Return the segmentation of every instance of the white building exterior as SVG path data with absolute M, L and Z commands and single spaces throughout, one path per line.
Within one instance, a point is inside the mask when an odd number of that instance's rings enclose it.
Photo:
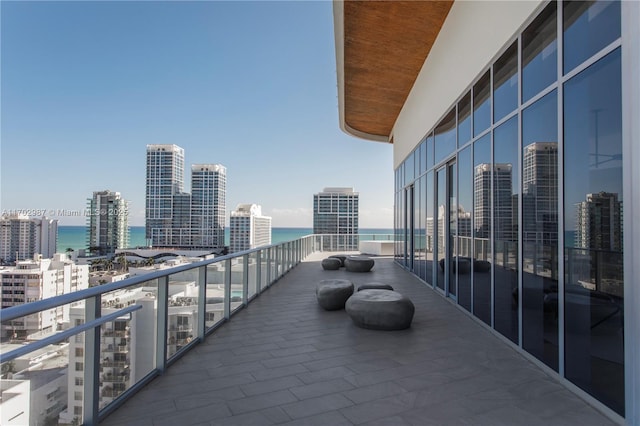
M 158 247 L 220 249 L 224 247 L 225 220 L 226 214 L 226 168 L 219 164 L 192 164 L 191 169 L 191 193 L 184 192 L 184 149 L 175 145 L 147 145 L 146 212 L 146 239 L 151 246 Z
M 31 259 L 36 253 L 40 253 L 46 258 L 52 257 L 56 251 L 57 241 L 57 233 L 58 221 L 44 217 L 42 218 L 30 218 L 25 215 L 8 215 L 0 218 L 0 256 L 1 262 L 12 262 L 19 260 Z
M 147 145 L 146 152 L 146 204 L 145 208 L 146 230 L 146 239 L 152 246 L 173 246 L 173 196 L 184 193 L 184 149 L 176 145 L 162 144 Z
M 5 308 L 39 300 L 88 288 L 89 278 L 89 265 L 75 265 L 72 261 L 68 260 L 65 254 L 58 253 L 54 255 L 53 259 L 43 259 L 39 257 L 35 259 L 17 262 L 16 266 L 0 270 L 0 285 L 2 293 L 2 307 Z M 57 331 L 61 325 L 69 320 L 69 306 L 67 305 L 2 324 L 2 334 L 7 337 L 20 340 L 36 333 Z
M 192 164 L 191 169 L 191 246 L 195 248 L 222 248 L 225 244 L 226 188 L 226 168 L 219 164 Z
M 115 253 L 115 250 L 128 247 L 129 243 L 128 202 L 122 198 L 121 193 L 108 190 L 94 192 L 92 198 L 87 199 L 87 247 L 94 248 L 94 252 L 102 255 Z
M 235 211 L 232 211 L 230 217 L 230 253 L 251 249 L 262 246 L 271 244 L 271 217 L 263 216 L 261 206 L 256 204 L 238 204 Z
M 359 214 L 359 193 L 354 191 L 352 187 L 325 187 L 322 192 L 314 194 L 313 203 L 313 230 L 314 234 L 336 234 L 341 236 L 334 239 L 327 237 L 325 242 L 331 249 L 340 250 L 358 250 Z

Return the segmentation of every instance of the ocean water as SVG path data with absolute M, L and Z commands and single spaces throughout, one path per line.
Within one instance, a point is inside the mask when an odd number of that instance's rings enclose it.
M 64 252 L 69 248 L 75 250 L 87 248 L 86 238 L 86 226 L 60 226 L 58 229 L 58 235 L 57 252 Z M 313 228 L 272 228 L 272 243 L 274 244 L 294 240 L 306 235 L 312 234 Z M 130 247 L 145 246 L 145 226 L 132 226 L 130 229 Z M 360 229 L 360 234 L 392 234 L 394 229 L 388 229 L 371 228 L 367 229 Z M 229 228 L 225 228 L 225 243 L 229 245 Z

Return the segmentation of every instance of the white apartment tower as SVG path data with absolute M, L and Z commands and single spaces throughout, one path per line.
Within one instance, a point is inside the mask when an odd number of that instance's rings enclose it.
M 622 219 L 622 203 L 618 198 L 618 193 L 600 192 L 593 194 L 587 194 L 586 200 L 577 204 L 576 209 L 577 216 L 576 227 L 576 247 L 587 249 L 594 249 L 612 251 L 620 251 L 623 244 Z
M 256 204 L 238 204 L 235 211 L 231 211 L 230 222 L 230 252 L 237 252 L 271 244 L 271 217 L 262 215 L 261 206 Z
M 88 288 L 89 274 L 89 265 L 76 265 L 67 258 L 65 254 L 57 253 L 50 259 L 43 259 L 38 256 L 34 259 L 17 262 L 16 267 L 0 270 L 0 285 L 2 297 L 2 309 L 6 308 Z M 20 340 L 39 332 L 48 332 L 57 330 L 59 325 L 69 320 L 69 306 L 65 305 L 57 308 L 8 322 L 2 324 L 2 334 L 7 337 Z
M 56 253 L 57 239 L 57 233 L 58 221 L 44 217 L 40 219 L 36 218 L 30 218 L 25 215 L 9 215 L 3 216 L 0 220 L 0 263 L 7 263 L 19 260 L 31 259 L 35 254 L 39 253 L 45 258 L 50 258 Z
M 522 212 L 523 220 L 523 241 L 533 241 L 546 244 L 557 242 L 558 238 L 558 179 L 558 144 L 554 142 L 535 142 L 524 148 L 523 159 L 523 208 Z
M 191 246 L 195 248 L 224 248 L 224 236 L 226 205 L 226 168 L 219 164 L 194 164 L 191 168 Z
M 154 246 L 193 249 L 198 248 L 215 249 L 224 247 L 224 233 L 226 206 L 226 168 L 219 164 L 194 164 L 191 168 L 191 193 L 184 192 L 184 150 L 176 145 L 147 145 L 146 217 L 146 236 L 148 243 Z
M 333 238 L 325 238 L 324 243 L 327 243 L 331 249 L 340 250 L 357 250 L 358 244 L 359 202 L 359 193 L 355 192 L 352 187 L 326 187 L 321 193 L 314 194 L 313 222 L 314 234 L 337 234 L 342 236 Z
M 153 145 L 147 145 L 146 158 L 146 204 L 145 208 L 146 230 L 146 239 L 152 246 L 173 246 L 173 196 L 184 192 L 184 149 L 175 145 Z
M 115 253 L 116 249 L 128 247 L 129 241 L 128 212 L 128 202 L 122 198 L 120 193 L 107 190 L 94 192 L 92 198 L 87 199 L 88 214 L 87 219 L 87 241 L 88 247 L 93 248 L 102 255 Z

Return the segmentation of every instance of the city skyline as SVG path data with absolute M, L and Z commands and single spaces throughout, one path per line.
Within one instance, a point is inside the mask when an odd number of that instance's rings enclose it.
M 176 144 L 186 149 L 185 164 L 200 163 L 202 158 L 228 167 L 227 206 L 249 202 L 263 205 L 263 213 L 273 218 L 273 227 L 312 227 L 314 188 L 329 186 L 354 186 L 361 192 L 361 228 L 392 228 L 393 178 L 390 144 L 371 144 L 343 134 L 337 126 L 338 118 L 331 2 L 182 2 L 2 2 L 2 165 L 0 210 L 43 211 L 62 226 L 86 224 L 86 216 L 68 214 L 85 210 L 86 194 L 107 188 L 121 193 L 130 203 L 129 225 L 144 226 L 145 196 L 144 157 L 146 144 Z M 372 163 L 381 167 L 373 176 L 369 173 Z M 25 160 L 29 161 L 29 171 L 25 175 Z

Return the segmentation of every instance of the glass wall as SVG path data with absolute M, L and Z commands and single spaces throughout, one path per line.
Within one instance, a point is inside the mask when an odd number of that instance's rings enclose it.
M 522 34 L 522 102 L 527 101 L 557 80 L 557 3 L 552 1 Z
M 426 263 L 416 274 L 431 286 L 445 290 L 447 283 L 458 304 L 511 341 L 620 414 L 624 416 L 624 304 L 622 142 L 622 107 L 620 3 L 615 1 L 565 2 L 550 1 L 521 31 L 513 37 L 461 95 L 419 145 L 419 162 L 412 153 L 396 171 L 396 226 L 406 230 L 406 187 L 415 186 L 419 260 Z M 409 241 L 408 234 L 400 232 L 401 245 Z
M 514 342 L 518 343 L 519 328 L 518 317 L 518 274 L 519 268 L 518 239 L 519 168 L 518 153 L 518 117 L 514 116 L 494 130 L 493 201 L 494 275 L 494 284 L 495 329 Z
M 490 326 L 491 322 L 491 244 L 490 236 L 491 224 L 491 135 L 487 134 L 475 142 L 473 151 L 474 161 L 473 175 L 474 213 L 473 229 L 474 243 L 474 256 L 472 264 L 473 278 L 473 314 Z
M 565 176 L 564 189 L 565 269 L 565 346 L 566 376 L 577 385 L 593 394 L 620 413 L 624 414 L 624 357 L 623 334 L 624 311 L 622 193 L 621 74 L 621 54 L 617 49 L 566 83 L 564 93 L 564 164 Z
M 523 111 L 522 116 L 522 199 L 523 287 L 523 347 L 553 369 L 558 370 L 558 263 L 557 259 L 558 241 L 558 161 L 557 94 L 554 90 Z
M 464 269 L 460 262 L 458 266 L 458 303 L 467 310 L 471 312 L 471 260 L 473 257 L 472 246 L 472 217 L 473 195 L 472 162 L 472 148 L 469 146 L 458 153 L 458 245 L 458 261 L 465 260 L 469 267 Z

